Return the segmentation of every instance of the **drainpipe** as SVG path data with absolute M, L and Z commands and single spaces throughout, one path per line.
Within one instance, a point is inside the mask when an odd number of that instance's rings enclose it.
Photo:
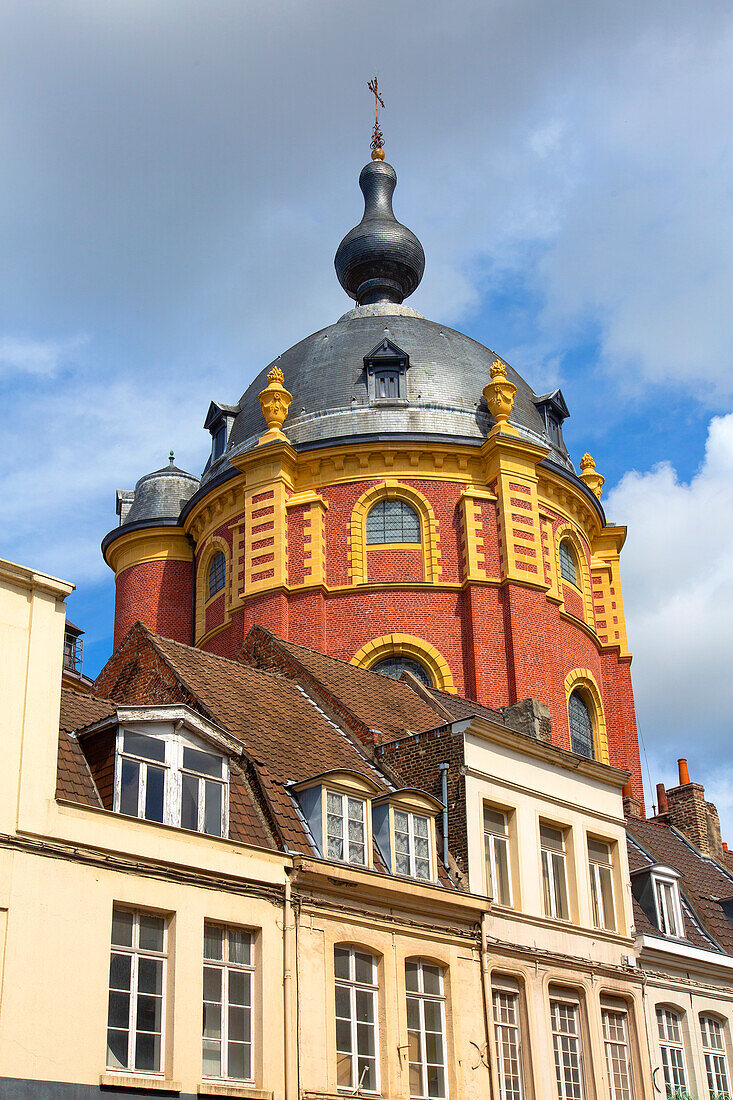
M 286 873 L 283 913 L 283 999 L 284 1021 L 284 1100 L 298 1100 L 298 1091 L 297 1068 L 295 1062 L 295 1056 L 297 1048 L 297 1025 L 293 984 L 292 936 L 294 926 L 293 921 L 292 893 L 289 872 Z
M 448 799 L 447 776 L 449 768 L 449 763 L 444 762 L 439 765 L 441 773 L 442 800 L 443 804 L 442 819 L 443 845 L 443 863 L 448 871 L 449 865 L 448 822 Z
M 486 1040 L 485 1047 L 485 1055 L 482 1059 L 486 1067 L 489 1079 L 489 1096 L 496 1097 L 493 1066 L 492 1049 L 493 1038 L 492 1033 L 493 1007 L 490 974 L 490 964 L 488 950 L 489 912 L 482 912 L 480 932 L 481 938 L 480 959 L 481 963 L 482 997 Z

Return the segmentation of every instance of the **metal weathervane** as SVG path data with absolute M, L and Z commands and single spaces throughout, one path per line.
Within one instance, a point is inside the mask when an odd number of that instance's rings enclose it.
M 379 125 L 379 107 L 385 108 L 384 102 L 379 92 L 377 75 L 373 79 L 368 82 L 368 87 L 374 96 L 375 100 L 375 122 L 371 144 L 372 154 L 372 160 L 384 160 L 383 135 Z

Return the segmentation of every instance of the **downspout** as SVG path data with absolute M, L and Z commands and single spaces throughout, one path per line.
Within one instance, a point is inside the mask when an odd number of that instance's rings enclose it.
M 292 949 L 293 913 L 290 874 L 286 871 L 285 889 L 283 908 L 283 966 L 284 1054 L 284 1100 L 298 1100 L 298 1084 L 295 1057 L 297 1050 L 297 1024 L 295 999 L 293 987 L 293 966 Z
M 486 1039 L 484 1063 L 488 1071 L 490 1096 L 496 1096 L 492 1052 L 492 1028 L 493 1010 L 488 949 L 488 930 L 489 912 L 483 912 L 481 916 L 481 945 L 480 952 L 482 981 L 484 1018 Z
M 448 796 L 447 775 L 449 768 L 449 763 L 444 762 L 439 765 L 441 776 L 441 789 L 443 806 L 442 817 L 443 849 L 443 862 L 447 871 L 449 868 L 449 849 L 448 826 Z

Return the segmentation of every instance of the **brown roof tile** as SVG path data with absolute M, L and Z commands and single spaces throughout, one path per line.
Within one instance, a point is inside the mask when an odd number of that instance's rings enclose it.
M 108 699 L 104 699 L 88 694 L 77 692 L 67 688 L 62 688 L 61 695 L 60 720 L 60 729 L 66 732 L 76 732 L 105 718 L 114 713 L 116 709 L 116 704 Z

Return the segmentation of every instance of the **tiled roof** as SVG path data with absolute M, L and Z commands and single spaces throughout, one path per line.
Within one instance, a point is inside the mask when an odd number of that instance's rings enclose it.
M 56 798 L 98 807 L 102 805 L 80 745 L 73 733 L 106 717 L 115 712 L 115 703 L 62 687 L 61 697 L 57 767 Z
M 107 717 L 115 712 L 117 704 L 107 699 L 103 699 L 92 695 L 74 691 L 70 689 L 62 688 L 60 714 L 60 729 L 66 733 L 79 731 Z
M 368 729 L 382 734 L 386 739 L 396 739 L 410 733 L 418 733 L 434 729 L 445 724 L 445 718 L 407 684 L 342 660 L 270 635 L 273 644 L 291 656 L 356 718 Z
M 733 927 L 717 900 L 733 895 L 733 874 L 727 873 L 720 866 L 697 851 L 692 844 L 673 828 L 657 822 L 633 818 L 627 820 L 627 829 L 630 837 L 646 854 L 646 858 L 633 844 L 629 845 L 631 870 L 654 862 L 666 864 L 681 873 L 680 889 L 690 908 L 705 930 L 726 952 L 733 953 Z M 697 946 L 710 949 L 710 943 L 694 926 L 694 922 L 686 918 L 686 938 Z M 637 925 L 640 931 L 658 932 L 651 925 L 649 929 Z
M 441 691 L 434 688 L 429 688 L 430 694 L 434 696 L 441 706 L 448 710 L 454 720 L 460 720 L 477 715 L 504 724 L 504 719 L 500 712 L 481 705 L 471 700 Z

